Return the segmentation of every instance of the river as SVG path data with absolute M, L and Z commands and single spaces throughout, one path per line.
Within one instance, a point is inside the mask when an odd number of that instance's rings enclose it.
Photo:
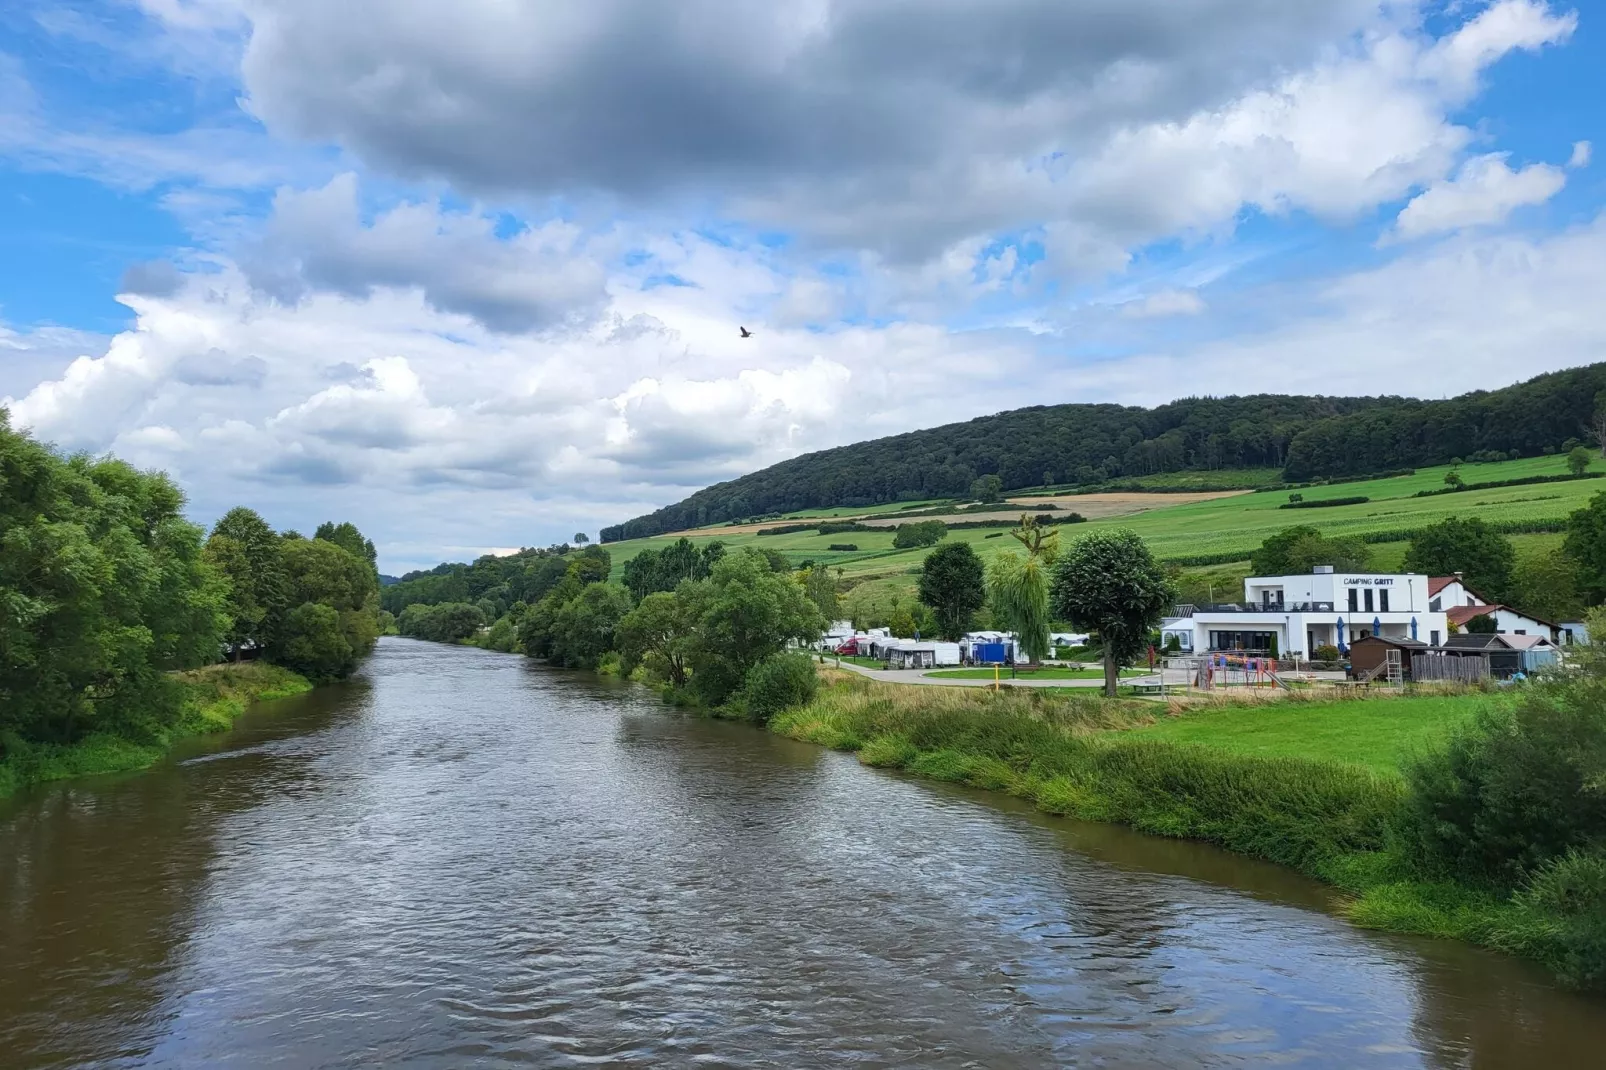
M 46 787 L 0 806 L 0 1064 L 6 1066 L 624 1066 L 1208 1067 L 1232 1066 L 1557 1068 L 1599 1066 L 1606 1047 L 1606 1003 L 1557 990 L 1532 966 L 1457 945 L 1361 931 L 1332 915 L 1330 892 L 1291 873 L 1205 847 L 1045 817 L 1009 800 L 863 768 L 851 757 L 664 708 L 645 688 L 543 668 L 517 657 L 388 638 L 353 682 L 257 708 L 229 735 L 197 743 L 154 771 Z

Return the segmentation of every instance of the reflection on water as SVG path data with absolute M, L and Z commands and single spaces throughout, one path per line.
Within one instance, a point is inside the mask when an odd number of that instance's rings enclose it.
M 1527 966 L 1458 946 L 1359 932 L 1330 915 L 1327 891 L 1285 871 L 1203 847 L 1047 818 L 1011 801 L 867 770 L 846 756 L 665 710 L 643 689 L 540 668 L 516 657 L 387 639 L 359 682 L 259 710 L 234 733 L 150 773 L 45 789 L 0 810 L 0 1060 L 8 1065 L 407 1065 L 820 1066 L 1195 1066 L 1260 1065 L 1511 1068 L 1593 1066 L 1606 1046 L 1606 1004 L 1557 991 Z

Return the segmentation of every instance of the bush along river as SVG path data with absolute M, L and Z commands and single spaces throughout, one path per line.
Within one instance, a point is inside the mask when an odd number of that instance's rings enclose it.
M 0 1057 L 5 1066 L 836 1066 L 1234 1066 L 1558 1068 L 1596 1066 L 1606 1046 L 1606 1001 L 1559 989 L 1535 966 L 1461 945 L 1360 930 L 1334 915 L 1333 891 L 1281 868 L 1205 846 L 1049 817 L 1007 798 L 867 768 L 846 754 L 665 708 L 650 690 L 505 654 L 386 638 L 355 681 L 253 708 L 228 735 L 192 741 L 149 772 L 42 785 L 0 803 Z

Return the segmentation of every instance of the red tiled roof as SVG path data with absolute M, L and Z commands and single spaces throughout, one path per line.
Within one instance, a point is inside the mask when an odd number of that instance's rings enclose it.
M 1479 616 L 1486 615 L 1504 607 L 1499 605 L 1480 605 L 1478 606 L 1453 606 L 1445 610 L 1446 618 L 1458 627 L 1462 627 L 1470 620 Z
M 1428 596 L 1432 597 L 1440 593 L 1444 587 L 1457 580 L 1457 577 L 1451 576 L 1445 576 L 1441 577 L 1430 577 L 1428 585 Z

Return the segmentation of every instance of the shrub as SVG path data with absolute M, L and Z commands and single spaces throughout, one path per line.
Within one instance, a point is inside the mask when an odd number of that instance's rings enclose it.
M 1339 649 L 1333 644 L 1323 644 L 1317 646 L 1311 653 L 1312 660 L 1321 661 L 1338 661 L 1341 655 Z
M 893 541 L 894 548 L 903 549 L 932 546 L 947 536 L 947 526 L 941 521 L 933 520 L 902 524 L 897 527 Z
M 1553 861 L 1537 872 L 1527 886 L 1516 898 L 1518 904 L 1546 917 L 1555 931 L 1553 937 L 1554 948 L 1547 957 L 1565 980 L 1581 987 L 1599 987 L 1606 979 L 1606 854 L 1575 851 Z
M 827 547 L 829 551 L 846 552 L 858 551 L 858 545 L 850 543 L 840 543 L 838 544 L 831 544 Z
M 749 716 L 758 723 L 767 723 L 771 717 L 785 709 L 803 705 L 813 700 L 818 688 L 818 679 L 812 659 L 807 654 L 783 653 L 766 658 L 749 670 L 742 690 Z
M 1510 889 L 1521 885 L 1528 874 L 1576 849 L 1606 848 L 1606 710 L 1606 687 L 1598 677 L 1583 677 L 1533 688 L 1512 708 L 1486 707 L 1441 747 L 1422 754 L 1406 767 L 1411 792 L 1394 825 L 1401 844 L 1428 874 Z
M 1309 500 L 1292 501 L 1279 505 L 1279 509 L 1300 509 L 1333 507 L 1368 503 L 1370 499 L 1366 496 L 1350 496 L 1336 498 Z

